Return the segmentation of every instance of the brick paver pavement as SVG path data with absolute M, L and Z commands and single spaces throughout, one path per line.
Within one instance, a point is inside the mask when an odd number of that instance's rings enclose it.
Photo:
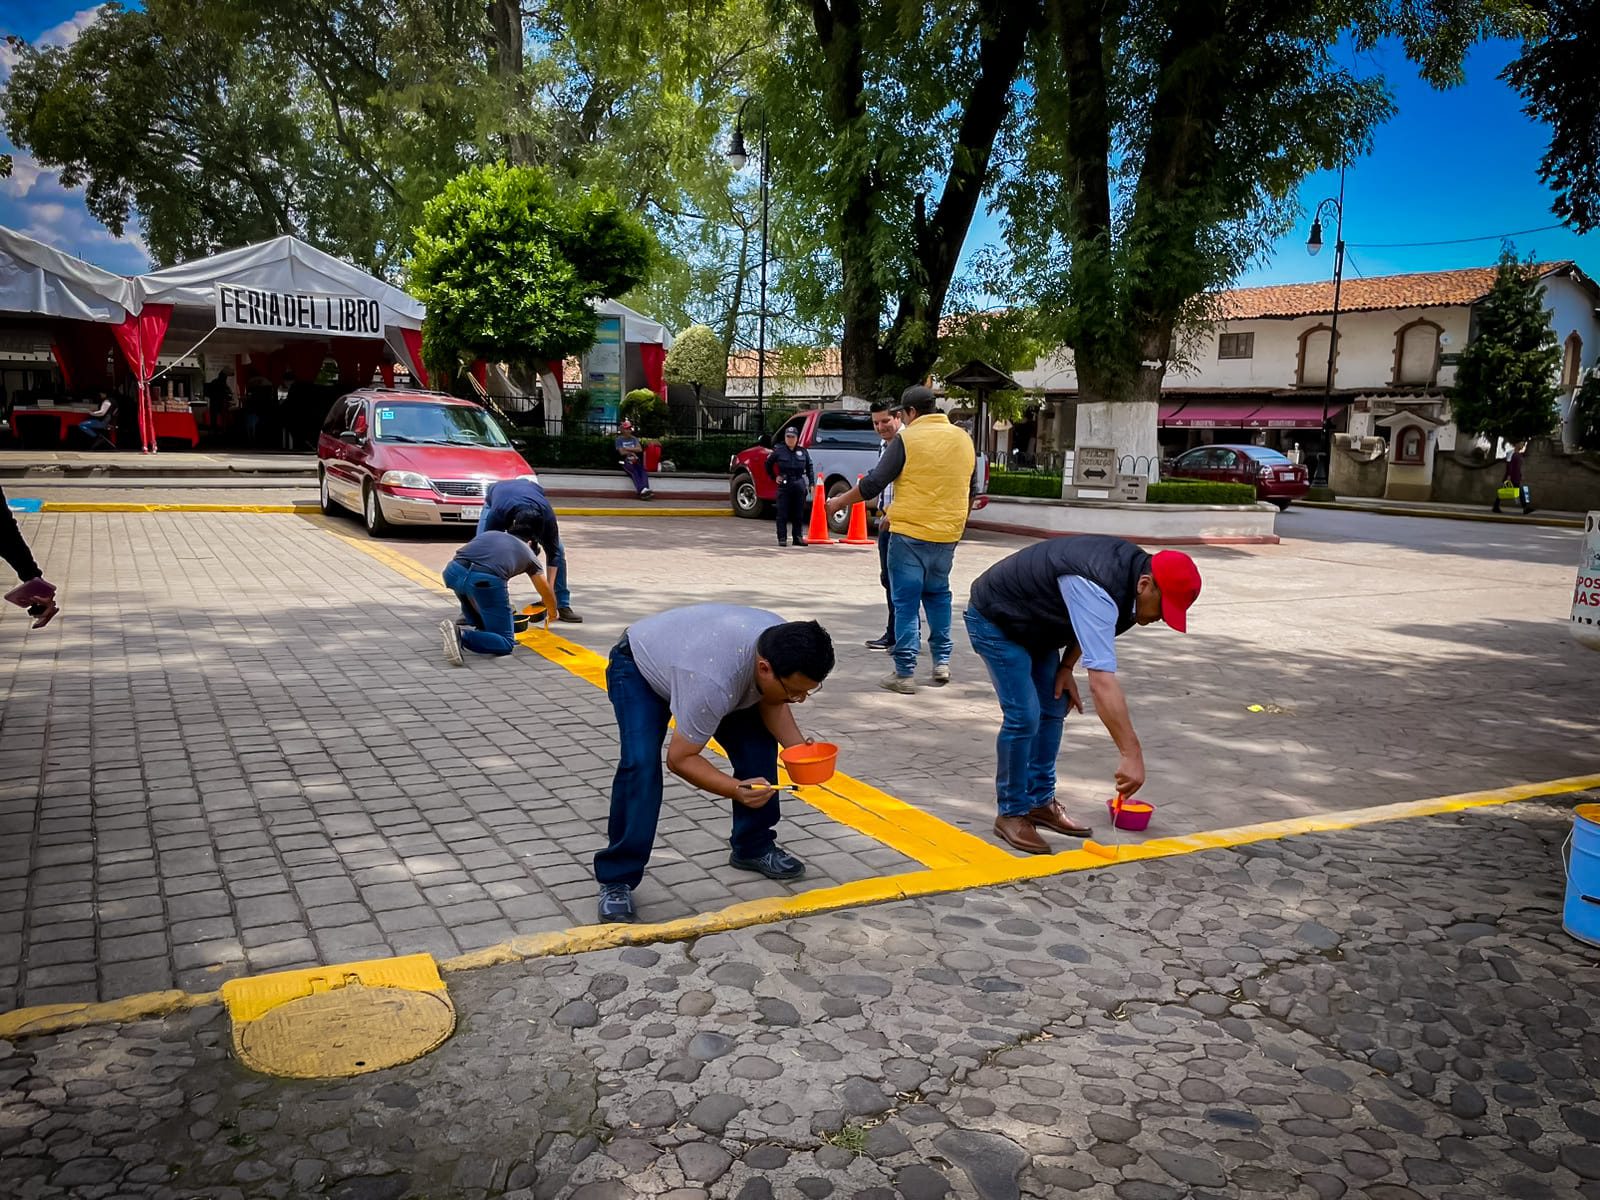
M 23 519 L 37 554 L 63 589 L 64 617 L 34 634 L 12 613 L 0 662 L 0 1008 L 109 998 L 156 989 L 210 990 L 237 974 L 425 950 L 441 958 L 524 934 L 594 921 L 590 857 L 602 842 L 616 734 L 602 691 L 528 652 L 455 670 L 443 664 L 435 624 L 454 607 L 306 519 L 281 515 L 45 515 Z M 780 885 L 726 866 L 726 809 L 671 779 L 657 852 L 638 898 L 646 918 L 666 920 L 748 899 L 911 868 L 917 864 L 795 802 L 786 804 L 782 841 L 811 867 L 802 884 Z

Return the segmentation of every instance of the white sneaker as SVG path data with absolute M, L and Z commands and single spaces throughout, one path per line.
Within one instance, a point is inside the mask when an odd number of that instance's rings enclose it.
M 943 686 L 949 683 L 951 678 L 950 668 L 948 664 L 937 664 L 933 666 L 932 675 L 932 681 L 935 686 Z
M 902 676 L 898 674 L 890 674 L 878 682 L 881 689 L 907 695 L 915 694 L 916 688 L 912 676 Z
M 454 620 L 447 619 L 440 622 L 440 631 L 444 653 L 448 662 L 458 667 L 463 665 L 463 656 L 460 638 L 460 630 Z

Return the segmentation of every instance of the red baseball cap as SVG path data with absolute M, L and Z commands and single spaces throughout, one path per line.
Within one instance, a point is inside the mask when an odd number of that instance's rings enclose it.
M 1188 555 L 1178 551 L 1166 550 L 1153 555 L 1151 574 L 1161 593 L 1162 601 L 1162 618 L 1168 626 L 1181 632 L 1186 631 L 1186 612 L 1200 594 L 1202 583 L 1197 567 Z

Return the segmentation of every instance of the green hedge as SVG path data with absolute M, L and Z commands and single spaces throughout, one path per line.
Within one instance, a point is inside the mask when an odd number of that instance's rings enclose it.
M 1062 492 L 1062 474 L 1056 473 L 1015 472 L 991 467 L 989 489 L 990 495 L 1059 499 Z
M 1185 480 L 1151 484 L 1148 489 L 1147 499 L 1149 503 L 1242 505 L 1256 503 L 1256 488 L 1248 484 Z
M 617 458 L 613 437 L 589 434 L 557 436 L 519 429 L 515 436 L 525 444 L 522 453 L 534 469 L 609 469 L 617 467 Z M 697 441 L 691 437 L 667 437 L 659 439 L 663 447 L 662 459 L 673 462 L 678 471 L 725 473 L 731 456 L 753 445 L 753 439 L 743 435 L 735 437 L 715 437 Z

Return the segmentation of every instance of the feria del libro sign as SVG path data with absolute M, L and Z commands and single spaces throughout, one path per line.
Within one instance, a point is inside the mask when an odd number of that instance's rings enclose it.
M 216 323 L 218 327 L 283 332 L 376 338 L 383 337 L 382 316 L 378 301 L 362 296 L 276 291 L 219 282 L 215 287 Z

